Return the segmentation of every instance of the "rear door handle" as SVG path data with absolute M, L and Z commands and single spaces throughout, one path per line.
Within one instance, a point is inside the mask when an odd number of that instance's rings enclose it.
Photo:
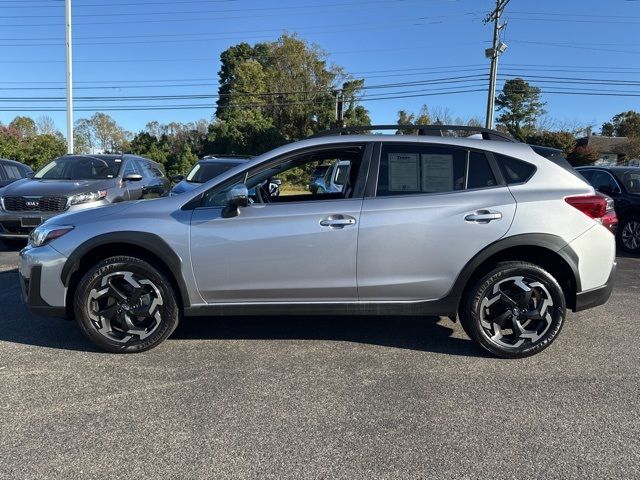
M 336 214 L 338 215 L 332 215 L 325 217 L 320 220 L 320 225 L 324 227 L 328 227 L 334 229 L 341 229 L 347 226 L 355 225 L 357 220 L 353 217 L 346 215 Z
M 482 209 L 484 210 L 479 210 L 471 214 L 466 215 L 464 218 L 466 221 L 476 223 L 489 223 L 489 222 L 502 219 L 502 215 L 501 212 L 491 211 Z

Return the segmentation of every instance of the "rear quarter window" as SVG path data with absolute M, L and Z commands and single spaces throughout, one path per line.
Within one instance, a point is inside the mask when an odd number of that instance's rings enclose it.
M 514 158 L 499 154 L 493 154 L 503 174 L 505 181 L 508 185 L 512 184 L 523 183 L 527 181 L 532 177 L 536 170 L 535 166 L 531 164 Z

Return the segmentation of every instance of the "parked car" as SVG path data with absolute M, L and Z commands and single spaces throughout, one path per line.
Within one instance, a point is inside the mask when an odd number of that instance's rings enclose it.
M 0 159 L 0 188 L 4 187 L 16 181 L 27 177 L 32 174 L 31 168 L 19 162 L 7 159 Z
M 613 198 L 618 221 L 617 236 L 620 247 L 625 251 L 636 254 L 640 253 L 640 167 L 604 166 L 589 166 L 576 168 L 589 182 L 597 190 Z
M 247 158 L 241 157 L 205 157 L 194 165 L 186 177 L 179 175 L 173 176 L 171 180 L 177 184 L 171 190 L 170 195 L 178 195 L 190 191 L 207 182 L 230 169 L 247 162 Z M 278 179 L 274 179 L 270 183 L 270 194 L 276 197 L 280 192 L 279 187 L 280 183 Z
M 186 176 L 178 175 L 172 177 L 171 180 L 176 184 L 171 190 L 170 195 L 178 195 L 192 190 L 230 169 L 246 162 L 247 158 L 225 157 L 205 157 L 194 165 Z
M 323 177 L 331 166 L 332 165 L 326 164 L 322 164 L 324 165 L 319 165 L 313 168 L 313 169 L 309 177 L 309 186 L 310 186 L 317 180 Z
M 158 164 L 148 159 L 132 155 L 65 155 L 54 160 L 43 167 L 29 178 L 19 180 L 0 190 L 0 239 L 5 240 L 26 239 L 31 231 L 45 220 L 61 213 L 87 209 L 127 200 L 134 200 L 166 196 L 169 188 L 169 182 Z
M 326 169 L 324 176 L 317 179 L 311 183 L 309 188 L 312 193 L 330 193 L 341 192 L 348 177 L 350 166 L 350 161 L 337 160 Z
M 615 237 L 598 221 L 606 212 L 606 200 L 567 164 L 543 158 L 530 147 L 496 131 L 481 129 L 483 139 L 440 137 L 432 135 L 445 127 L 420 127 L 431 135 L 354 135 L 361 127 L 338 130 L 281 147 L 235 167 L 189 192 L 151 202 L 114 205 L 95 211 L 67 213 L 49 220 L 35 229 L 20 256 L 20 276 L 26 303 L 33 312 L 75 318 L 84 335 L 104 350 L 115 352 L 143 351 L 157 346 L 173 332 L 182 316 L 301 314 L 458 316 L 467 334 L 482 347 L 496 356 L 518 358 L 536 354 L 549 346 L 560 333 L 568 309 L 579 311 L 605 303 L 612 292 L 615 264 Z M 322 164 L 337 158 L 352 164 L 341 192 L 271 196 L 264 185 L 277 175 L 287 178 L 310 163 Z

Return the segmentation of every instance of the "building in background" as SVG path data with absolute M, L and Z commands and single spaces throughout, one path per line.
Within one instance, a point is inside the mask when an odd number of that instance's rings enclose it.
M 599 165 L 615 165 L 624 164 L 626 155 L 624 152 L 624 147 L 629 143 L 629 139 L 626 137 L 613 137 L 594 135 L 578 139 L 577 144 L 579 146 L 588 146 L 594 148 L 599 154 L 599 160 L 594 164 Z

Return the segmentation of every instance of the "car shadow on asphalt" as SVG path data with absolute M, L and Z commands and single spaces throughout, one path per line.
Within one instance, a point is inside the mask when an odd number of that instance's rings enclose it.
M 0 272 L 0 342 L 6 342 L 50 348 L 79 351 L 98 352 L 99 350 L 83 337 L 75 323 L 64 319 L 44 317 L 31 314 L 22 300 L 17 272 L 14 270 L 4 272 Z
M 450 320 L 433 317 L 398 316 L 371 317 L 363 316 L 265 316 L 260 317 L 197 317 L 184 319 L 171 338 L 177 340 L 185 339 L 216 340 L 232 339 L 245 340 L 321 340 L 359 343 L 461 356 L 487 356 L 467 338 L 452 337 L 453 329 Z M 37 316 L 28 311 L 21 298 L 17 272 L 14 270 L 0 273 L 0 342 L 9 342 L 49 348 L 91 352 L 101 352 L 83 337 L 75 322 L 62 319 Z
M 445 324 L 452 325 L 450 320 L 435 317 L 397 316 L 371 317 L 365 316 L 265 316 L 263 317 L 216 317 L 212 318 L 198 317 L 184 319 L 171 338 L 175 340 L 192 339 L 277 340 L 320 340 L 369 344 L 396 348 L 472 357 L 486 357 L 487 355 L 468 338 L 451 337 L 454 329 Z

